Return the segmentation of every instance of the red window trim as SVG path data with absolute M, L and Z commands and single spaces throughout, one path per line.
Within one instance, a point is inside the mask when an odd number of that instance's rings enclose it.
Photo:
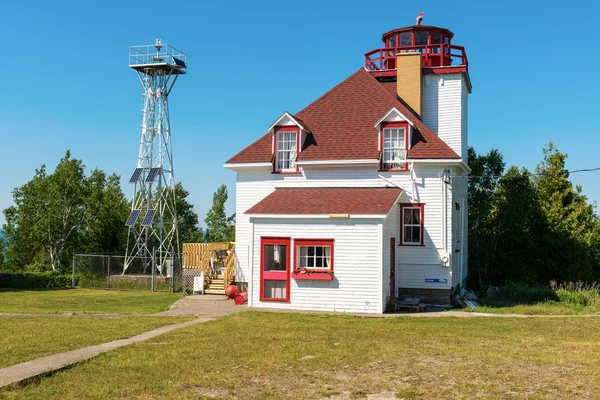
M 400 235 L 399 246 L 406 246 L 411 247 L 420 246 L 424 246 L 424 209 L 425 203 L 400 203 Z M 416 208 L 420 208 L 421 214 L 421 222 L 420 243 L 416 243 L 412 244 L 411 243 L 405 244 L 404 241 L 404 223 L 403 212 L 404 208 Z
M 280 132 L 296 132 L 296 160 L 300 150 L 300 129 L 298 126 L 284 125 L 278 125 L 273 128 L 274 132 L 272 141 L 273 161 L 272 173 L 277 174 L 300 174 L 299 167 L 296 163 L 296 168 L 294 172 L 293 170 L 287 171 L 281 171 L 277 170 L 277 134 Z
M 330 247 L 330 269 L 310 268 L 302 268 L 304 269 L 308 269 L 317 273 L 334 273 L 334 239 L 294 239 L 294 267 L 293 271 L 299 269 L 298 261 L 299 249 L 297 249 L 301 246 L 326 246 Z
M 379 172 L 409 172 L 408 162 L 405 162 L 405 168 L 385 169 L 383 168 L 384 162 L 383 158 L 384 150 L 384 134 L 383 130 L 386 128 L 396 128 L 401 127 L 405 129 L 405 147 L 407 152 L 409 149 L 409 128 L 407 122 L 394 121 L 392 122 L 382 122 L 380 125 L 379 139 L 380 141 L 379 145 L 381 157 L 380 158 Z
M 261 237 L 260 246 L 260 288 L 259 299 L 260 301 L 283 302 L 290 302 L 290 269 L 291 237 Z M 286 298 L 265 298 L 264 295 L 264 257 L 263 253 L 264 245 L 268 244 L 282 245 L 281 244 L 287 245 L 287 258 L 285 275 L 286 287 Z

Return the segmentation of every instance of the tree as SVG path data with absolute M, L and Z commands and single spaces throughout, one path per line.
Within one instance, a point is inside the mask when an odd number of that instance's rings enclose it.
M 523 168 L 511 167 L 502 175 L 503 165 L 501 154 L 494 150 L 484 156 L 478 156 L 473 149 L 469 149 L 470 165 L 473 171 L 469 184 L 469 286 L 477 289 L 486 284 L 502 285 L 509 281 L 519 281 L 532 284 L 546 283 L 551 280 L 593 280 L 600 269 L 600 220 L 595 212 L 595 205 L 589 204 L 580 187 L 572 184 L 565 166 L 567 155 L 561 152 L 550 142 L 544 149 L 544 159 L 537 167 L 534 174 Z
M 178 219 L 179 243 L 199 243 L 204 242 L 204 235 L 201 228 L 199 226 L 199 221 L 198 216 L 194 209 L 193 205 L 187 200 L 189 193 L 183 186 L 181 181 L 174 186 L 175 193 L 176 209 Z
M 124 224 L 130 211 L 130 205 L 121 189 L 119 175 L 113 174 L 107 177 L 105 172 L 96 168 L 87 180 L 87 195 L 85 199 L 87 206 L 87 214 L 85 227 L 82 231 L 82 242 L 81 251 L 88 253 L 116 253 L 125 251 L 127 239 L 127 229 Z
M 226 185 L 223 183 L 213 195 L 213 204 L 211 208 L 208 212 L 205 221 L 207 227 L 206 238 L 208 242 L 218 242 L 235 241 L 235 214 L 229 217 L 226 216 L 225 208 L 225 204 L 228 198 L 227 189 Z
M 536 168 L 536 175 L 534 179 L 539 196 L 539 204 L 544 214 L 549 230 L 547 239 L 552 255 L 551 262 L 548 266 L 553 275 L 554 279 L 585 280 L 592 279 L 593 271 L 599 264 L 596 251 L 596 246 L 599 241 L 598 232 L 600 223 L 595 211 L 594 205 L 589 204 L 579 185 L 574 188 L 564 164 L 569 155 L 559 152 L 554 143 L 550 142 L 543 149 L 544 158 Z
M 119 177 L 113 174 L 107 177 L 105 173 L 97 169 L 92 172 L 89 178 L 85 175 L 83 161 L 72 158 L 68 150 L 52 174 L 47 174 L 44 164 L 30 181 L 13 191 L 14 205 L 4 210 L 6 221 L 3 227 L 5 234 L 5 254 L 8 270 L 44 270 L 49 264 L 53 270 L 63 271 L 67 267 L 74 252 L 113 252 L 123 250 L 126 237 L 126 231 L 123 225 L 129 211 L 128 203 L 121 190 Z
M 3 227 L 6 237 L 6 254 L 7 268 L 11 270 L 32 269 L 39 269 L 36 262 L 37 261 L 47 265 L 49 261 L 48 254 L 44 248 L 41 237 L 43 233 L 40 222 L 47 205 L 47 186 L 48 176 L 44 164 L 35 173 L 33 178 L 24 185 L 13 190 L 13 197 L 15 204 L 4 210 L 5 220 Z
M 518 281 L 530 283 L 539 283 L 541 275 L 539 271 L 543 268 L 544 260 L 543 245 L 540 243 L 546 229 L 543 219 L 543 214 L 539 206 L 536 190 L 529 171 L 511 166 L 498 182 L 491 221 L 493 228 L 492 235 L 489 239 L 492 244 L 492 251 L 488 260 L 490 264 L 489 269 L 488 282 L 495 285 L 501 285 L 508 281 Z
M 493 244 L 494 226 L 492 222 L 492 213 L 497 185 L 505 167 L 502 155 L 498 150 L 494 149 L 485 155 L 478 155 L 471 146 L 468 151 L 469 165 L 472 170 L 468 186 L 468 226 L 469 238 L 468 243 L 469 265 L 468 286 L 480 287 L 487 279 L 489 264 L 489 257 L 493 249 Z

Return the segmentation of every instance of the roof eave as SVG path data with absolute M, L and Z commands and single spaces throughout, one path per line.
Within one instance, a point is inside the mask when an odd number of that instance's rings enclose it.
M 387 214 L 344 214 L 342 217 L 342 214 L 257 214 L 247 213 L 243 214 L 250 218 L 259 219 L 328 219 L 335 220 L 358 219 L 382 219 L 386 218 L 389 213 Z
M 232 170 L 246 169 L 259 168 L 272 167 L 273 164 L 270 162 L 258 162 L 254 163 L 227 163 L 223 165 L 224 168 Z
M 418 163 L 441 164 L 449 164 L 458 166 L 466 172 L 470 174 L 471 170 L 470 167 L 466 164 L 462 158 L 454 159 L 414 159 L 408 158 L 406 162 L 413 163 Z

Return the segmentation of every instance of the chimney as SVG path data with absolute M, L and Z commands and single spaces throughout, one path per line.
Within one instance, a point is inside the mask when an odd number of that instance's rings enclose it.
M 421 58 L 422 56 L 420 52 L 401 52 L 396 55 L 397 77 L 397 93 L 420 117 L 422 108 L 422 63 Z

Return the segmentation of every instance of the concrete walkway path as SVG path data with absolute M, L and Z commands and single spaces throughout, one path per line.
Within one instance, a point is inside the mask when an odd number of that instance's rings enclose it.
M 232 300 L 228 300 L 223 296 L 216 297 L 206 295 L 202 296 L 190 296 L 180 300 L 172 306 L 170 310 L 148 316 L 198 316 L 194 320 L 183 323 L 168 325 L 127 338 L 57 354 L 0 369 L 0 387 L 14 383 L 63 368 L 72 364 L 86 360 L 119 347 L 153 338 L 162 334 L 181 328 L 216 319 L 216 318 L 238 312 L 247 308 L 243 306 L 235 306 Z M 67 317 L 113 318 L 141 316 L 134 314 L 130 315 L 112 314 L 0 314 L 0 316 L 34 316 Z

